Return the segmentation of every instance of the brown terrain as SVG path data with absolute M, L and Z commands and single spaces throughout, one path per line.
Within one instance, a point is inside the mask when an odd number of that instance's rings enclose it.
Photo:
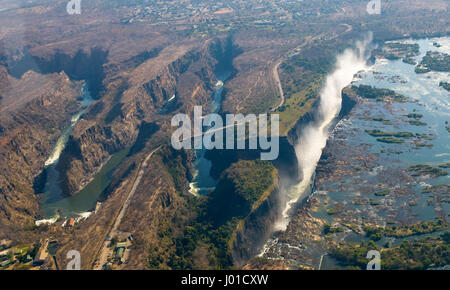
M 1 161 L 0 165 L 1 175 L 0 197 L 2 201 L 0 211 L 2 226 L 0 230 L 2 235 L 8 235 L 9 230 L 16 228 L 29 228 L 33 226 L 35 217 L 39 212 L 36 196 L 33 189 L 34 179 L 43 168 L 44 163 L 52 149 L 52 143 L 56 142 L 62 129 L 69 124 L 71 115 L 78 110 L 77 99 L 80 95 L 80 85 L 70 80 L 65 73 L 56 73 L 43 76 L 30 70 L 19 79 L 11 79 L 7 88 L 1 91 L 5 107 L 2 104 L 0 147 Z M 15 96 L 22 96 L 16 101 Z
M 103 246 L 111 230 L 133 236 L 133 244 L 126 263 L 113 267 L 123 269 L 150 269 L 148 258 L 150 252 L 160 254 L 162 268 L 170 268 L 166 262 L 177 253 L 172 237 L 182 237 L 185 229 L 199 214 L 191 208 L 196 199 L 188 192 L 192 171 L 192 152 L 176 151 L 170 148 L 170 118 L 178 112 L 191 114 L 194 105 L 202 105 L 207 112 L 216 81 L 215 68 L 232 63 L 233 75 L 225 84 L 221 112 L 260 113 L 278 110 L 288 103 L 292 90 L 280 97 L 280 89 L 311 72 L 300 67 L 286 80 L 287 71 L 282 69 L 282 63 L 287 63 L 297 47 L 296 57 L 303 57 L 304 50 L 311 54 L 324 43 L 330 47 L 349 45 L 367 30 L 373 30 L 376 40 L 412 35 L 446 34 L 449 28 L 445 1 L 432 1 L 424 7 L 422 1 L 401 1 L 387 4 L 387 16 L 380 16 L 383 22 L 365 15 L 365 5 L 343 1 L 343 7 L 324 8 L 323 0 L 312 8 L 308 3 L 303 9 L 304 15 L 298 17 L 285 6 L 274 14 L 236 8 L 210 9 L 210 14 L 187 16 L 179 13 L 163 14 L 148 18 L 143 5 L 125 6 L 116 1 L 96 0 L 85 4 L 81 15 L 67 15 L 64 1 L 49 0 L 38 3 L 21 1 L 4 1 L 6 10 L 0 13 L 0 240 L 7 239 L 16 243 L 34 244 L 48 238 L 58 242 L 59 246 L 55 256 L 59 269 L 65 269 L 67 251 L 75 249 L 82 253 L 82 269 L 93 269 L 100 258 Z M 35 221 L 43 217 L 39 207 L 39 178 L 44 168 L 44 164 L 63 129 L 69 125 L 72 114 L 80 110 L 80 89 L 82 82 L 87 82 L 95 100 L 74 128 L 57 166 L 65 196 L 75 195 L 88 184 L 114 154 L 126 148 L 133 149 L 115 170 L 98 212 L 70 228 L 63 228 L 60 221 L 52 225 L 34 226 Z M 213 250 L 200 243 L 193 253 L 198 261 L 197 268 L 213 268 L 218 266 L 206 257 L 214 255 Z M 310 108 L 291 104 L 286 128 L 292 128 Z M 314 237 L 320 223 L 308 216 L 302 228 L 289 228 L 292 234 L 300 237 L 305 230 Z M 285 266 L 273 261 L 273 265 L 249 265 L 245 267 L 281 268 Z M 116 229 L 114 224 L 128 198 L 127 206 Z M 146 124 L 156 125 L 158 130 L 149 134 L 145 129 Z M 176 104 L 168 109 L 164 106 L 174 94 Z M 159 146 L 144 167 L 141 162 Z M 412 11 L 418 13 L 413 17 L 423 17 L 421 22 L 409 17 Z M 46 261 L 48 268 L 57 268 L 54 262 Z M 236 1 L 237 5 L 248 5 L 247 1 Z M 270 25 L 262 26 L 259 20 L 266 20 Z M 439 17 L 429 17 L 433 10 Z

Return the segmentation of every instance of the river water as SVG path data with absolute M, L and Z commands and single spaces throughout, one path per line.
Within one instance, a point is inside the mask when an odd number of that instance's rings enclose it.
M 316 195 L 321 204 L 313 211 L 313 216 L 332 224 L 337 222 L 351 224 L 401 225 L 433 220 L 437 218 L 448 219 L 450 208 L 448 197 L 449 175 L 440 177 L 426 176 L 411 177 L 404 169 L 414 165 L 423 164 L 437 167 L 450 161 L 450 134 L 445 127 L 450 118 L 450 93 L 438 85 L 442 81 L 450 81 L 449 72 L 431 72 L 424 74 L 415 73 L 414 66 L 398 60 L 378 60 L 373 67 L 359 76 L 355 83 L 391 89 L 410 98 L 410 102 L 388 104 L 370 101 L 358 105 L 351 113 L 348 119 L 339 123 L 331 136 L 330 149 L 331 155 L 342 155 L 323 167 L 333 168 L 334 174 L 318 179 L 318 191 Z M 407 43 L 417 43 L 420 47 L 420 55 L 414 58 L 418 63 L 428 51 L 437 51 L 450 54 L 450 37 L 429 39 L 401 41 Z M 373 137 L 366 133 L 365 129 L 375 129 L 392 132 L 397 131 L 410 132 L 419 137 L 412 138 L 401 144 L 388 144 L 379 142 Z M 381 246 L 387 243 L 397 245 L 403 241 L 418 238 L 414 236 L 403 238 L 383 238 L 376 243 Z M 327 255 L 323 258 L 322 269 L 333 269 L 339 266 L 334 259 Z M 420 122 L 427 124 L 419 126 L 410 124 L 407 115 L 412 113 L 421 115 Z M 359 242 L 367 238 L 343 232 L 341 239 Z M 356 162 L 346 162 L 345 159 L 355 159 L 366 156 L 367 168 Z M 434 233 L 421 235 L 420 238 L 436 235 L 440 235 L 442 230 Z M 381 192 L 388 189 L 388 195 L 377 195 L 373 192 Z M 432 186 L 444 186 L 442 190 L 430 190 Z M 338 209 L 337 214 L 329 215 L 329 209 Z M 435 47 L 432 43 L 439 43 L 441 47 Z M 383 118 L 383 122 L 373 120 Z M 340 172 L 336 174 L 338 163 Z
M 40 224 L 55 222 L 62 215 L 67 218 L 70 217 L 80 218 L 89 216 L 90 212 L 95 206 L 100 196 L 110 183 L 112 174 L 114 170 L 123 160 L 128 155 L 129 147 L 112 155 L 110 159 L 85 187 L 78 194 L 68 197 L 63 195 L 60 185 L 59 173 L 56 168 L 61 154 L 65 147 L 73 129 L 93 101 L 86 84 L 82 85 L 82 110 L 76 114 L 72 116 L 71 123 L 68 127 L 64 129 L 53 150 L 45 163 L 45 168 L 47 175 L 44 191 L 40 198 L 40 206 L 41 212 L 45 218 L 35 223 Z M 205 150 L 196 150 L 196 156 L 194 178 L 190 186 L 190 192 L 195 195 L 200 194 L 207 194 L 215 188 L 216 183 L 215 179 L 210 176 L 211 165 L 211 161 L 205 158 Z M 216 72 L 217 82 L 210 108 L 211 112 L 216 113 L 220 111 L 221 107 L 222 95 L 224 82 L 231 76 L 231 70 L 223 70 Z M 175 94 L 161 111 L 164 112 L 165 108 L 172 104 L 176 98 Z
M 353 154 L 356 159 L 355 151 L 341 148 L 364 148 L 363 153 L 368 161 L 372 156 L 374 167 L 343 176 L 343 180 L 323 179 L 317 189 L 324 191 L 331 202 L 346 203 L 346 207 L 360 211 L 370 211 L 373 219 L 377 214 L 379 222 L 405 222 L 410 223 L 426 220 L 432 220 L 437 216 L 450 212 L 449 202 L 436 203 L 431 201 L 436 197 L 434 193 L 422 193 L 423 190 L 433 185 L 449 185 L 449 175 L 437 177 L 424 176 L 412 179 L 404 171 L 407 167 L 422 164 L 438 167 L 450 161 L 450 134 L 445 127 L 450 118 L 450 93 L 438 85 L 442 81 L 450 81 L 449 73 L 441 72 L 431 72 L 424 74 L 417 74 L 414 70 L 415 66 L 405 63 L 400 60 L 377 60 L 374 66 L 358 76 L 354 83 L 374 86 L 378 88 L 388 88 L 409 98 L 407 103 L 387 103 L 372 101 L 367 101 L 355 107 L 348 119 L 339 123 L 331 137 L 330 145 L 340 149 L 341 159 L 353 157 L 346 156 L 346 152 Z M 420 47 L 420 55 L 414 59 L 419 63 L 428 50 L 450 53 L 450 37 L 443 38 L 403 41 L 407 43 L 417 43 Z M 373 205 L 388 203 L 382 210 L 380 206 L 369 207 L 363 210 L 360 205 L 350 206 L 352 200 L 371 188 L 375 191 L 388 190 L 402 192 L 401 196 L 370 196 Z M 415 137 L 406 139 L 400 144 L 390 144 L 381 142 L 364 131 L 376 129 L 389 132 L 411 132 Z M 422 125 L 411 123 L 408 114 L 419 114 Z M 441 47 L 432 46 L 436 41 Z M 383 122 L 373 121 L 381 117 Z M 340 170 L 347 170 L 344 165 Z
M 194 163 L 195 170 L 193 179 L 190 185 L 189 192 L 195 195 L 206 195 L 213 191 L 216 185 L 216 181 L 210 174 L 211 168 L 212 166 L 211 161 L 205 158 L 205 148 L 200 150 L 196 150 L 195 153 L 196 159 Z M 217 84 L 213 96 L 212 102 L 210 106 L 210 111 L 213 113 L 218 113 L 221 108 L 223 87 L 225 82 L 229 78 L 231 74 L 231 70 L 224 70 L 222 71 L 216 72 Z
M 82 190 L 78 194 L 68 197 L 63 195 L 60 185 L 59 171 L 56 168 L 59 161 L 59 158 L 66 145 L 70 135 L 74 127 L 93 101 L 86 83 L 82 85 L 81 91 L 83 97 L 81 102 L 82 110 L 76 114 L 72 116 L 71 123 L 68 127 L 64 129 L 53 150 L 45 163 L 45 168 L 47 175 L 44 192 L 40 197 L 40 210 L 46 219 L 36 222 L 39 224 L 56 221 L 61 213 L 65 217 L 86 217 L 94 207 L 99 197 L 109 184 L 112 172 L 117 165 L 124 159 L 128 152 L 127 148 L 113 155 L 110 159 L 94 177 L 92 181 Z
M 375 64 L 356 75 L 352 82 L 355 85 L 369 85 L 379 88 L 388 88 L 409 98 L 408 102 L 384 102 L 364 100 L 356 105 L 347 117 L 339 122 L 330 134 L 325 151 L 325 156 L 314 171 L 316 175 L 314 197 L 310 211 L 312 217 L 330 225 L 338 224 L 356 228 L 375 224 L 381 226 L 411 224 L 420 221 L 431 221 L 437 218 L 447 219 L 450 208 L 448 197 L 449 176 L 413 176 L 404 169 L 422 163 L 436 168 L 450 162 L 450 134 L 446 127 L 450 117 L 450 93 L 438 85 L 442 81 L 450 82 L 450 74 L 444 72 L 414 73 L 415 66 L 398 60 L 377 59 Z M 322 269 L 332 269 L 337 266 L 326 253 L 326 245 L 304 239 L 296 244 L 295 239 L 287 232 L 281 231 L 267 243 L 261 256 L 271 259 L 289 260 L 301 264 L 307 260 L 314 262 L 308 265 L 317 268 L 323 256 Z M 450 37 L 401 41 L 394 42 L 418 43 L 420 47 L 420 55 L 414 58 L 419 63 L 427 51 L 437 51 L 450 54 Z M 413 138 L 405 138 L 402 144 L 393 144 L 380 142 L 365 131 L 374 129 L 391 132 L 409 132 L 413 134 Z M 357 242 L 366 239 L 347 228 L 336 238 Z M 387 242 L 397 244 L 403 239 L 384 238 L 377 243 L 382 246 Z M 419 114 L 421 126 L 412 121 L 408 114 Z M 432 43 L 439 43 L 441 47 L 436 47 Z M 284 245 L 280 244 L 277 240 L 284 240 Z
M 419 164 L 425 164 L 436 167 L 450 161 L 450 136 L 446 128 L 446 122 L 450 116 L 450 100 L 448 91 L 439 86 L 440 81 L 449 81 L 449 74 L 442 72 L 431 72 L 424 74 L 414 73 L 415 66 L 399 60 L 377 60 L 375 64 L 361 72 L 351 81 L 355 85 L 368 85 L 379 88 L 388 88 L 409 98 L 410 102 L 386 104 L 375 101 L 369 101 L 355 107 L 349 118 L 339 122 L 330 137 L 331 147 L 333 142 L 345 141 L 345 148 L 355 148 L 364 144 L 364 154 L 377 156 L 378 161 L 375 171 L 361 171 L 350 176 L 344 176 L 345 180 L 335 180 L 322 184 L 322 188 L 333 189 L 335 201 L 347 203 L 350 196 L 360 195 L 359 191 L 351 192 L 335 190 L 342 188 L 343 184 L 364 182 L 369 183 L 376 178 L 377 174 L 387 168 L 394 167 L 400 170 Z M 414 59 L 419 63 L 427 51 L 436 51 L 450 53 L 450 38 L 437 38 L 412 41 L 401 41 L 407 43 L 417 43 L 420 47 L 420 54 Z M 366 129 L 393 132 L 403 131 L 410 132 L 416 136 L 403 144 L 388 144 L 380 142 L 365 132 Z M 412 212 L 405 213 L 404 217 L 412 215 L 420 219 L 432 219 L 435 215 L 431 204 L 427 205 L 427 196 L 423 194 L 419 205 L 412 208 Z M 306 129 L 302 137 L 306 137 L 308 142 L 300 141 L 296 147 L 299 163 L 314 164 L 313 171 L 319 158 L 314 159 L 315 163 L 303 157 L 308 151 L 303 144 L 307 144 L 318 142 L 309 140 L 313 134 Z M 415 191 L 421 191 L 424 186 L 448 184 L 449 175 L 417 181 Z M 409 123 L 410 119 L 405 116 L 412 113 L 422 115 L 420 121 L 426 126 L 419 126 Z M 304 179 L 302 183 L 302 193 L 309 180 Z M 449 212 L 448 203 L 443 203 L 444 211 Z M 375 118 L 382 118 L 385 122 L 374 122 Z M 440 43 L 440 47 L 432 46 L 435 42 Z M 312 176 L 311 171 L 308 171 L 306 177 Z M 402 198 L 401 202 L 408 202 Z M 352 155 L 345 157 L 351 159 Z

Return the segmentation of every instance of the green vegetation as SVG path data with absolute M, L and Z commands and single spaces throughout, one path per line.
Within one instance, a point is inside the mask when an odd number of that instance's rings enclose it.
M 149 249 L 149 267 L 152 269 L 166 269 L 181 270 L 204 269 L 226 269 L 232 267 L 231 255 L 229 246 L 229 242 L 238 223 L 237 219 L 231 220 L 219 227 L 215 227 L 209 221 L 206 212 L 208 198 L 194 198 L 189 202 L 190 210 L 198 213 L 198 217 L 185 226 L 181 234 L 175 234 L 171 221 L 165 221 L 160 227 L 158 234 L 158 243 L 153 246 Z M 201 256 L 201 262 L 197 255 Z
M 184 188 L 191 176 L 190 175 L 186 161 L 187 159 L 186 152 L 182 150 L 181 151 L 175 150 L 171 147 L 165 146 L 160 149 L 158 153 L 162 156 L 164 164 L 168 167 L 168 171 L 173 179 L 177 191 L 182 192 Z
M 445 81 L 441 81 L 439 84 L 439 86 L 444 88 L 445 90 L 450 91 L 450 83 L 449 83 Z
M 430 72 L 431 70 L 425 67 L 423 67 L 419 65 L 417 67 L 416 65 L 415 72 L 418 74 L 422 74 Z
M 450 194 L 450 185 L 444 184 L 439 184 L 441 185 L 437 185 L 429 186 L 427 187 L 422 190 L 422 193 L 431 193 L 446 194 Z
M 390 194 L 390 190 L 386 189 L 387 190 L 383 190 L 381 191 L 375 192 L 375 196 L 385 196 L 389 194 Z
M 343 242 L 331 250 L 331 256 L 340 262 L 343 267 L 351 267 L 363 270 L 366 268 L 369 261 L 366 257 L 369 250 L 376 250 L 380 251 L 381 257 L 381 269 L 386 270 L 394 269 L 399 270 L 399 269 L 422 270 L 432 267 L 438 267 L 450 264 L 450 247 L 449 242 L 450 236 L 450 232 L 447 232 L 438 237 L 431 237 L 414 241 L 403 241 L 400 245 L 390 248 L 381 249 L 371 241 L 369 243 L 363 242 L 360 244 Z
M 431 134 L 427 134 L 423 133 L 425 134 L 416 134 L 416 136 L 418 139 L 431 141 L 432 140 L 436 137 L 435 136 Z
M 364 227 L 365 232 L 367 237 L 372 240 L 377 241 L 384 237 L 390 237 L 401 238 L 432 233 L 444 230 L 448 228 L 448 224 L 443 219 L 439 218 L 434 221 L 425 221 L 414 224 L 408 225 L 397 226 L 395 225 L 383 228 L 381 227 Z
M 114 247 L 116 246 L 118 242 L 118 239 L 115 235 L 111 240 L 111 246 Z
M 196 218 L 185 226 L 182 234 L 175 234 L 173 228 L 173 222 L 167 221 L 160 226 L 158 244 L 150 248 L 149 265 L 151 269 L 163 269 L 167 268 L 174 269 L 227 269 L 232 266 L 231 249 L 235 233 L 246 217 L 261 204 L 264 199 L 273 191 L 276 185 L 277 175 L 276 170 L 271 163 L 266 161 L 258 160 L 254 161 L 238 161 L 225 170 L 218 182 L 217 190 L 208 197 L 203 196 L 196 198 L 192 198 L 189 202 L 189 211 L 196 213 Z M 168 254 L 162 250 L 168 247 L 174 250 Z
M 363 120 L 379 122 L 383 123 L 385 125 L 392 125 L 391 121 L 382 117 L 377 117 L 363 116 L 359 116 L 358 119 Z M 344 89 L 344 94 L 345 92 L 345 90 L 349 90 L 348 89 Z
M 365 130 L 365 132 L 374 137 L 388 137 L 407 138 L 411 138 L 415 135 L 409 132 L 387 132 L 376 129 L 372 130 Z
M 395 91 L 388 89 L 381 89 L 366 85 L 361 85 L 359 86 L 352 86 L 351 88 L 360 96 L 364 98 L 370 99 L 374 99 L 378 101 L 382 101 L 387 99 L 399 102 L 404 102 L 408 99 L 404 96 L 395 92 Z
M 412 57 L 406 57 L 402 59 L 403 62 L 411 65 L 415 65 L 413 66 L 417 65 L 417 63 Z
M 383 118 L 381 117 L 376 117 L 372 118 L 372 121 L 381 122 L 385 125 L 390 125 L 391 123 L 391 121 Z
M 391 137 L 383 137 L 375 139 L 379 142 L 385 143 L 398 144 L 400 144 L 406 142 L 402 139 Z
M 380 205 L 380 202 L 376 200 L 372 199 L 371 200 L 370 198 L 369 203 L 371 206 L 375 206 Z
M 341 227 L 337 226 L 333 226 L 329 224 L 325 224 L 323 228 L 323 232 L 325 235 L 330 234 L 343 232 L 345 230 Z
M 222 175 L 218 182 L 217 189 L 211 195 L 210 203 L 208 209 L 208 213 L 215 223 L 219 225 L 224 223 L 234 217 L 243 218 L 247 216 L 250 212 L 257 208 L 261 203 L 274 189 L 276 185 L 275 181 L 277 175 L 276 170 L 270 162 L 258 160 L 252 161 L 242 160 L 231 165 Z
M 365 226 L 363 228 L 366 233 L 366 235 L 370 240 L 375 241 L 379 241 L 383 236 L 383 229 L 380 227 L 371 227 Z
M 342 209 L 337 207 L 333 208 L 331 208 L 327 210 L 327 214 L 329 215 L 333 215 L 338 214 L 342 212 Z
M 324 42 L 302 48 L 301 53 L 291 56 L 282 63 L 279 68 L 279 75 L 285 95 L 285 104 L 275 112 L 280 114 L 280 134 L 286 134 L 290 129 L 294 127 L 298 120 L 307 113 L 311 111 L 313 105 L 318 98 L 326 75 L 332 71 L 335 62 L 335 58 L 337 54 L 347 48 L 348 44 L 344 42 L 339 42 L 334 41 L 330 42 Z
M 450 72 L 450 55 L 443 53 L 431 51 L 428 51 L 424 57 L 423 58 L 421 62 L 416 68 L 416 72 L 419 73 L 423 73 L 431 71 L 446 72 Z
M 2 250 L 8 250 L 6 254 L 0 256 L 0 269 L 4 269 L 12 267 L 12 269 L 23 270 L 29 270 L 32 266 L 32 262 L 38 251 L 40 247 L 39 243 L 32 246 L 30 245 L 18 245 L 13 247 L 7 246 L 9 247 L 3 247 Z
M 415 176 L 424 176 L 429 175 L 434 178 L 436 177 L 445 176 L 449 173 L 440 168 L 436 168 L 431 166 L 422 164 L 418 164 L 410 167 L 405 170 L 405 171 L 410 172 L 414 172 L 410 175 Z
M 435 145 L 428 143 L 417 143 L 415 146 L 417 149 L 426 147 L 431 148 Z
M 450 162 L 447 163 L 439 165 L 440 168 L 446 168 L 444 169 L 450 168 Z
M 422 114 L 414 113 L 408 113 L 410 114 L 406 115 L 406 117 L 415 119 L 419 119 L 423 118 L 423 115 Z
M 426 126 L 427 124 L 427 123 L 419 121 L 420 120 L 408 120 L 408 122 L 410 125 L 419 126 Z
M 402 61 L 409 64 L 416 65 L 416 63 L 413 57 L 418 56 L 420 52 L 419 48 L 420 48 L 418 44 L 411 44 L 403 43 L 389 42 L 385 43 L 383 47 L 374 51 L 374 55 L 378 57 L 383 57 L 390 60 L 395 60 L 402 59 Z

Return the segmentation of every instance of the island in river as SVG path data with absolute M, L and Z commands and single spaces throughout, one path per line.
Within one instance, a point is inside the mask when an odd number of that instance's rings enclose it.
M 381 254 L 382 269 L 420 269 L 441 268 L 450 264 L 449 230 L 450 186 L 448 170 L 450 158 L 450 136 L 447 128 L 450 117 L 450 101 L 448 93 L 440 84 L 448 80 L 448 72 L 433 71 L 418 73 L 412 61 L 402 61 L 400 52 L 396 51 L 397 57 L 377 57 L 375 64 L 367 70 L 356 75 L 352 84 L 342 92 L 358 102 L 347 117 L 338 122 L 329 139 L 316 170 L 315 190 L 306 203 L 298 209 L 292 217 L 286 231 L 276 233 L 266 246 L 262 254 L 248 264 L 249 268 L 271 267 L 275 268 L 346 269 L 365 269 L 369 260 L 366 256 L 369 250 L 378 250 Z M 431 55 L 444 55 L 450 53 L 450 38 L 401 41 L 386 44 L 390 48 L 408 48 L 407 56 L 417 64 Z

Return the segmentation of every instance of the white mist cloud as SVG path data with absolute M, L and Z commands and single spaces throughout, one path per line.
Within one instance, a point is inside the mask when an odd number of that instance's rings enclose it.
M 372 42 L 372 36 L 370 33 L 363 41 L 357 42 L 354 49 L 347 49 L 337 57 L 335 70 L 327 76 L 325 84 L 320 95 L 318 110 L 316 113 L 315 121 L 305 127 L 302 131 L 295 146 L 296 154 L 299 166 L 299 172 L 301 175 L 301 181 L 288 195 L 289 200 L 283 213 L 282 220 L 276 226 L 276 230 L 285 230 L 289 221 L 288 213 L 290 209 L 298 200 L 302 198 L 311 181 L 313 175 L 329 136 L 330 126 L 338 115 L 341 109 L 342 99 L 342 90 L 352 82 L 355 74 L 362 70 L 367 69 L 366 65 L 369 54 L 367 47 Z

